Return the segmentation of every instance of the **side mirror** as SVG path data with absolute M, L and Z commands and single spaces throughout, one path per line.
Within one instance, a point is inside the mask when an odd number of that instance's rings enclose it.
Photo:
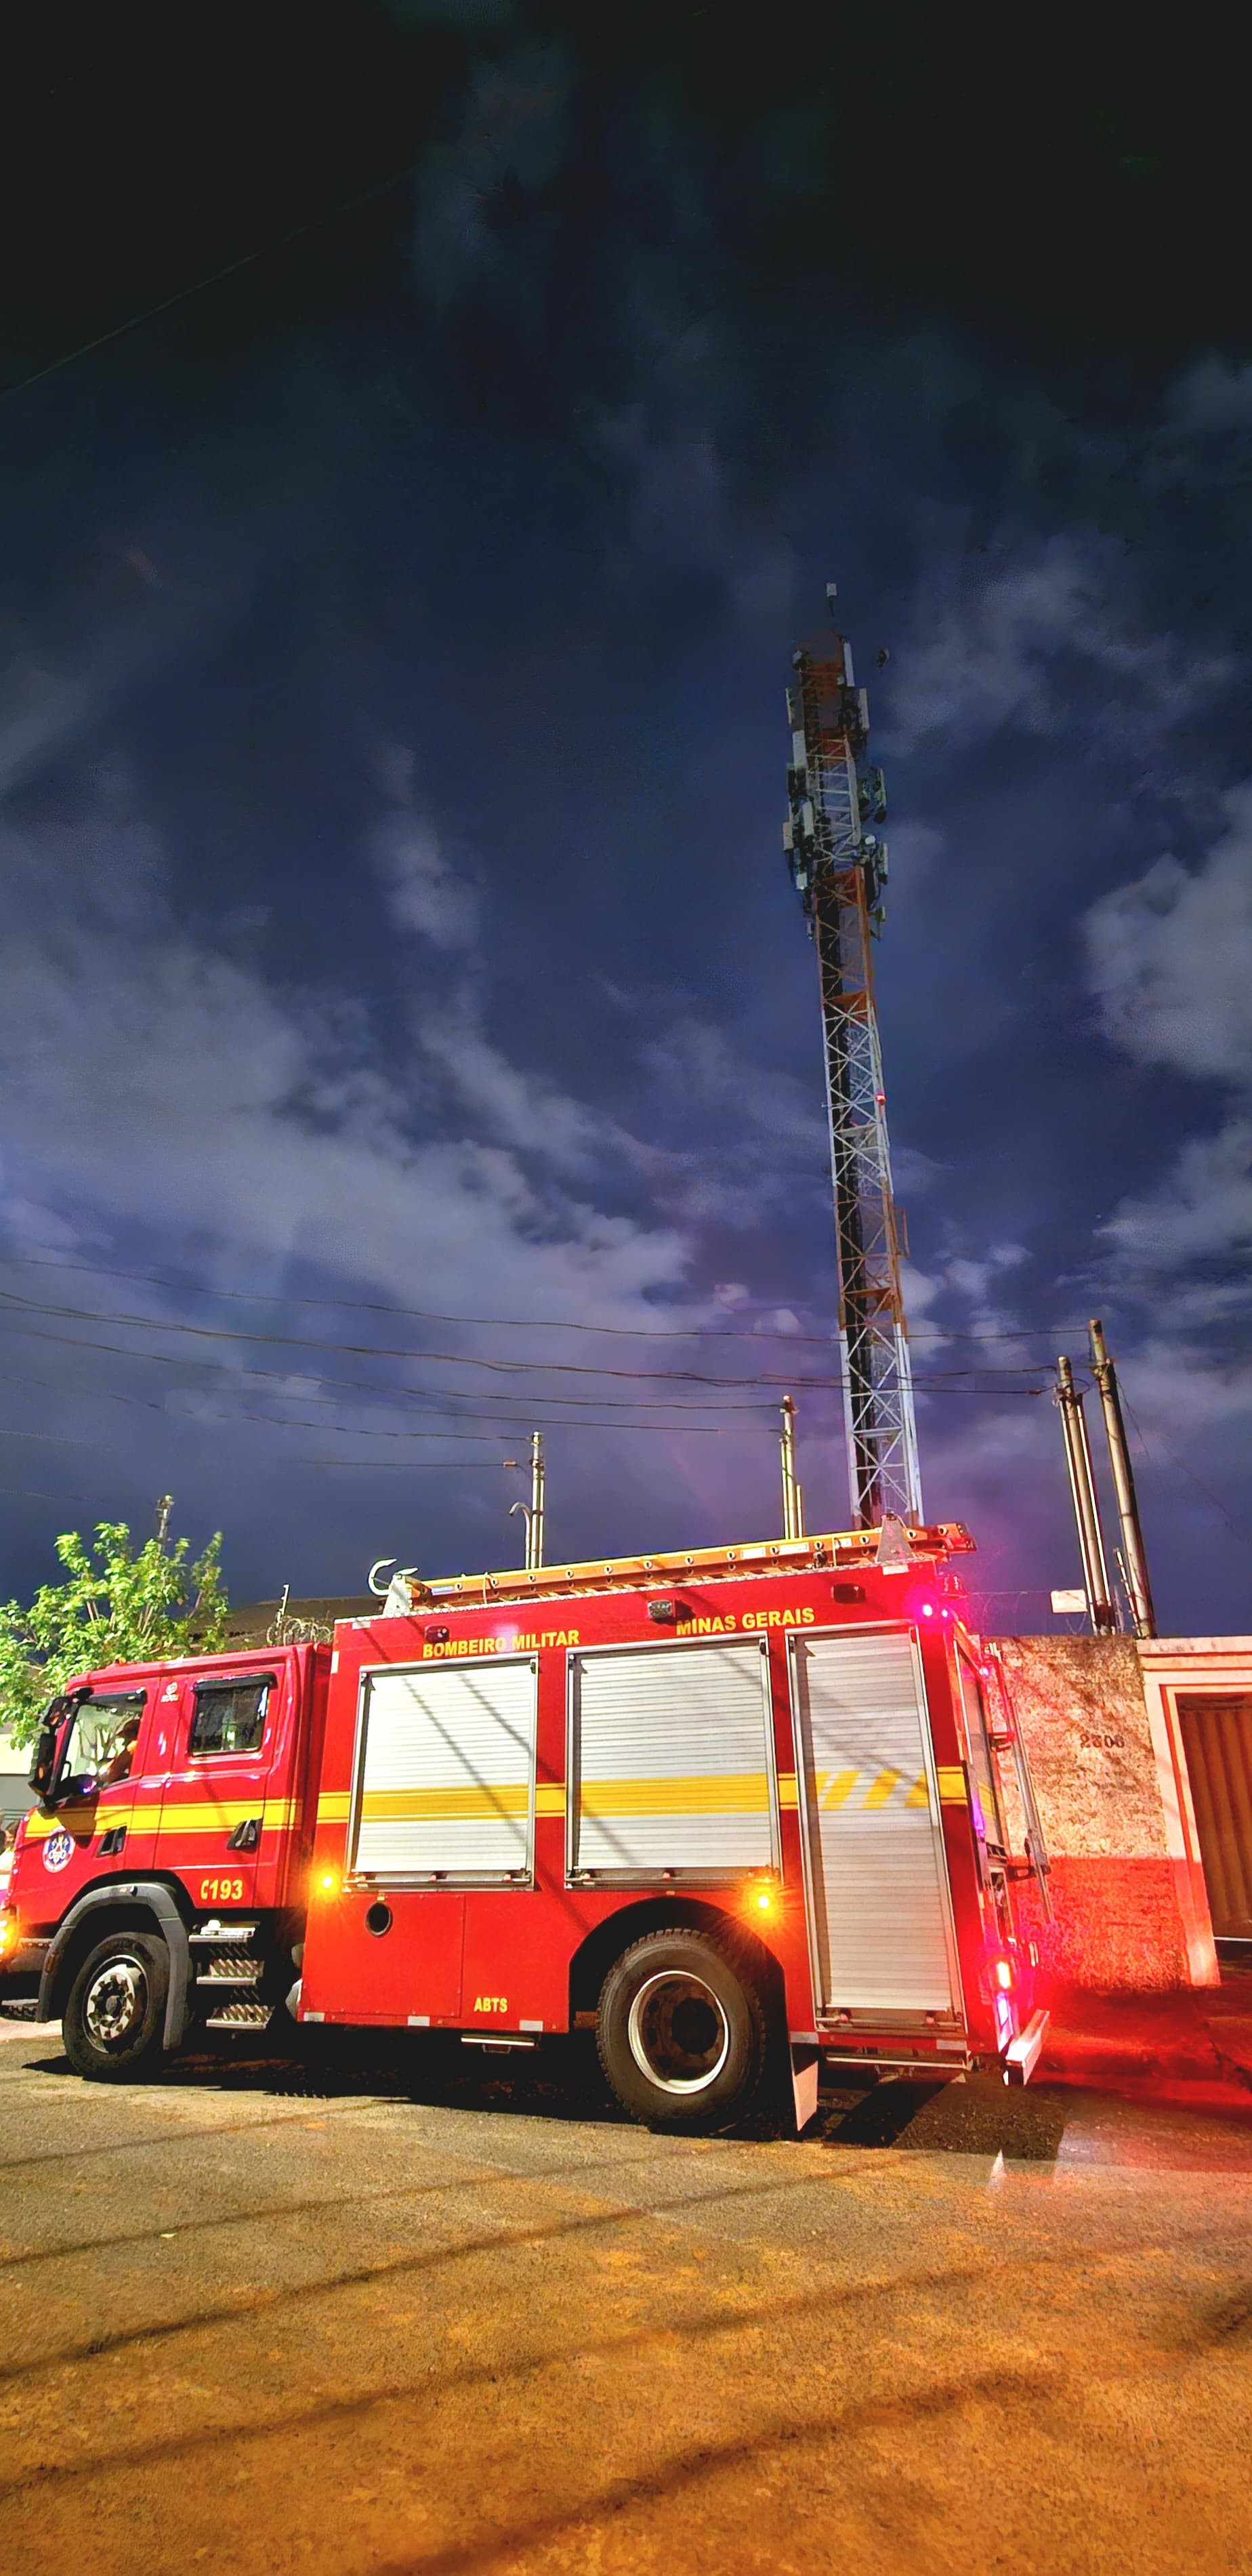
M 46 1799 L 51 1788 L 56 1763 L 58 1732 L 55 1726 L 45 1725 L 39 1732 L 28 1776 L 28 1785 L 42 1801 Z

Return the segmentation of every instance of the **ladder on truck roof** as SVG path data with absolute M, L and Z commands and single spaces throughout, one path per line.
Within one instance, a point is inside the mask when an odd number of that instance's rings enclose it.
M 414 1606 L 477 1604 L 603 1591 L 619 1587 L 647 1587 L 668 1581 L 780 1570 L 865 1569 L 877 1561 L 882 1532 L 873 1528 L 799 1538 L 745 1543 L 735 1547 L 721 1547 L 463 1575 L 424 1582 L 415 1573 L 408 1577 Z M 936 1564 L 953 1555 L 974 1552 L 974 1543 L 963 1523 L 943 1523 L 905 1529 L 909 1555 L 921 1564 Z

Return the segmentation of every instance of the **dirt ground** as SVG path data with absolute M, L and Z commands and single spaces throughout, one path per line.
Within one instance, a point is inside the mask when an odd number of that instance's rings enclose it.
M 612 2112 L 581 2042 L 524 2061 L 420 2043 L 340 2051 L 330 2062 L 197 2057 L 142 2088 L 86 2086 L 70 2075 L 54 2032 L 0 2021 L 0 2529 L 6 2565 L 25 2576 L 309 2570 L 320 2576 L 453 2576 L 453 2571 L 694 2571 L 1103 2570 L 1252 2570 L 1248 2429 L 1252 2383 L 1252 2113 L 1191 2112 L 1090 2094 L 892 2085 L 827 2101 L 802 2143 L 760 2117 L 751 2135 L 691 2144 L 648 2135 Z

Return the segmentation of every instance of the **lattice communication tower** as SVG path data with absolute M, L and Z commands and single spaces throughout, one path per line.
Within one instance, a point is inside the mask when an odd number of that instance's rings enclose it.
M 874 989 L 872 942 L 883 923 L 888 851 L 876 828 L 886 815 L 882 772 L 867 765 L 868 695 L 856 685 L 848 641 L 833 631 L 820 650 L 802 647 L 793 654 L 794 684 L 787 697 L 792 740 L 784 846 L 818 957 L 838 1263 L 839 1315 L 850 1495 L 855 1526 L 876 1527 L 888 1513 L 915 1527 L 923 1521 L 913 1393 Z

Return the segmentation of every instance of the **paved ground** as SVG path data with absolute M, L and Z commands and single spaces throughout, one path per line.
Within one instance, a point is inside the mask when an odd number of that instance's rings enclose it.
M 0 2531 L 5 2565 L 27 2576 L 312 2570 L 314 2576 L 446 2576 L 476 2568 L 605 2576 L 728 2576 L 728 2571 L 1065 2571 L 1252 2570 L 1248 2425 L 1252 2380 L 1252 2114 L 1144 2109 L 1098 2095 L 882 2087 L 858 2108 L 830 2103 L 803 2144 L 774 2133 L 698 2145 L 657 2139 L 612 2117 L 578 2043 L 556 2062 L 372 2052 L 319 2071 L 275 2059 L 199 2058 L 142 2089 L 85 2087 L 70 2075 L 53 2034 L 0 2022 Z

